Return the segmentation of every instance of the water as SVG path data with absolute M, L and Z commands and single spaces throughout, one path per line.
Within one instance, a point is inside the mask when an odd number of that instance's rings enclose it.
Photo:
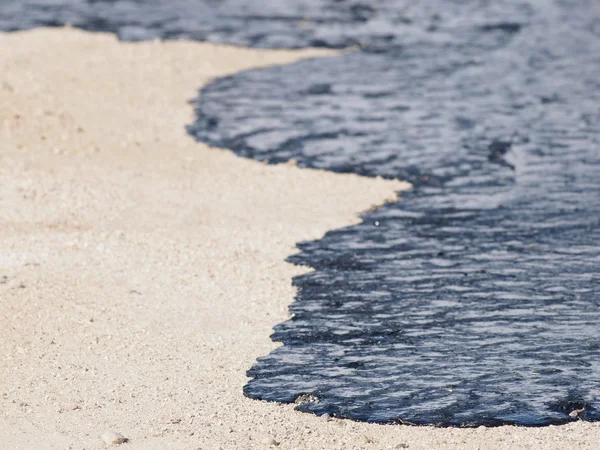
M 253 1 L 193 2 L 179 0 L 166 9 L 161 2 L 48 2 L 35 8 L 23 8 L 17 24 L 6 11 L 29 2 L 9 2 L 0 6 L 0 28 L 13 29 L 68 21 L 86 29 L 116 31 L 123 39 L 189 38 L 263 47 L 346 46 L 360 44 L 360 50 L 334 57 L 239 73 L 213 82 L 201 91 L 196 106 L 197 121 L 187 128 L 197 139 L 273 164 L 293 159 L 301 166 L 409 180 L 415 186 L 398 201 L 365 215 L 362 224 L 329 232 L 323 239 L 299 244 L 300 251 L 289 260 L 316 270 L 293 280 L 300 292 L 291 308 L 293 319 L 277 326 L 272 338 L 285 344 L 256 363 L 244 393 L 253 398 L 297 403 L 300 410 L 374 422 L 467 426 L 507 424 L 544 425 L 578 420 L 570 412 L 585 420 L 599 420 L 600 342 L 600 245 L 600 5 L 592 1 L 506 1 L 352 2 L 279 2 L 272 8 Z
M 416 33 L 424 34 L 444 22 L 442 15 L 459 24 L 467 16 L 485 23 L 485 15 L 491 11 L 499 19 L 524 13 L 528 7 L 528 2 L 501 2 L 495 6 L 488 0 L 463 2 L 459 0 L 444 1 L 440 0 L 429 1 L 422 5 L 414 5 L 412 0 L 280 0 L 276 2 L 266 2 L 262 0 L 3 0 L 0 5 L 0 30 L 12 31 L 44 26 L 60 26 L 67 23 L 89 31 L 115 32 L 122 40 L 188 39 L 264 48 L 299 48 L 312 46 L 319 47 L 344 48 L 359 45 L 378 45 L 387 46 L 404 41 Z

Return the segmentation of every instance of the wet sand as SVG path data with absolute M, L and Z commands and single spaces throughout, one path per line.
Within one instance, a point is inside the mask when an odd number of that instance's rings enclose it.
M 600 425 L 580 423 L 548 428 L 438 429 L 429 427 L 383 426 L 321 418 L 293 411 L 293 406 L 253 401 L 242 396 L 245 372 L 255 360 L 277 346 L 268 339 L 273 326 L 288 318 L 287 308 L 295 296 L 290 278 L 306 270 L 284 262 L 299 241 L 318 238 L 328 230 L 356 223 L 360 212 L 393 198 L 407 184 L 297 168 L 292 165 L 268 166 L 193 142 L 183 128 L 194 119 L 188 102 L 202 85 L 216 77 L 251 68 L 327 54 L 323 51 L 261 51 L 190 42 L 120 43 L 111 35 L 85 33 L 67 28 L 0 35 L 0 329 L 4 330 L 0 342 L 0 448 L 105 449 L 101 436 L 107 430 L 120 432 L 131 441 L 123 448 L 158 449 L 266 448 L 275 440 L 281 449 L 429 448 L 596 448 L 600 437 Z

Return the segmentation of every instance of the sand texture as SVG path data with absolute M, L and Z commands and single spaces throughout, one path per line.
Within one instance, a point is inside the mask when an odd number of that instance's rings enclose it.
M 118 43 L 114 36 L 62 29 L 0 34 L 0 375 L 0 449 L 106 449 L 105 432 L 118 432 L 130 440 L 121 449 L 232 449 L 267 448 L 276 441 L 281 449 L 409 448 L 413 449 L 598 448 L 600 426 L 585 423 L 543 428 L 445 429 L 371 425 L 298 413 L 291 406 L 254 401 L 242 396 L 245 372 L 255 360 L 277 346 L 268 339 L 274 325 L 288 318 L 287 308 L 295 296 L 290 278 L 306 270 L 284 262 L 299 241 L 318 238 L 328 230 L 356 223 L 360 212 L 395 197 L 407 184 L 297 168 L 292 165 L 268 166 L 199 144 L 186 134 L 185 126 L 194 119 L 188 100 L 210 79 L 254 67 L 286 63 L 327 52 L 249 50 L 203 43 Z

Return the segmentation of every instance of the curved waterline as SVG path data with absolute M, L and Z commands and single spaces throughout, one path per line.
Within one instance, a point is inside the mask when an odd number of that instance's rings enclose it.
M 276 327 L 273 338 L 285 344 L 257 363 L 248 374 L 254 378 L 244 390 L 249 397 L 298 403 L 298 409 L 367 421 L 468 426 L 505 424 L 540 425 L 578 420 L 598 420 L 599 301 L 598 288 L 600 185 L 598 70 L 600 11 L 590 2 L 430 2 L 430 8 L 389 1 L 377 12 L 346 10 L 350 23 L 309 20 L 310 33 L 357 36 L 344 42 L 298 38 L 301 21 L 279 33 L 269 28 L 264 35 L 288 37 L 285 44 L 222 32 L 220 15 L 207 16 L 208 33 L 194 35 L 170 28 L 184 19 L 175 5 L 175 19 L 160 18 L 160 7 L 105 16 L 107 2 L 70 2 L 41 11 L 26 26 L 53 25 L 39 14 L 88 29 L 118 32 L 123 39 L 190 38 L 259 46 L 362 45 L 363 51 L 332 58 L 240 73 L 217 81 L 203 89 L 197 107 L 198 120 L 188 130 L 199 139 L 252 158 L 275 163 L 293 159 L 301 166 L 410 180 L 416 188 L 400 201 L 366 215 L 360 225 L 330 232 L 322 240 L 300 244 L 301 252 L 289 260 L 317 270 L 294 280 L 300 291 L 292 307 L 293 319 Z M 270 23 L 249 13 L 249 23 Z M 280 17 L 272 23 L 290 23 L 289 17 Z M 142 3 L 126 2 L 128 9 Z

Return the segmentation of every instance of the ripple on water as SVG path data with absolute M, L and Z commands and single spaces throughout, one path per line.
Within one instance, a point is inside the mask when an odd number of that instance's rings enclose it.
M 324 1 L 281 1 L 269 5 L 259 0 L 172 1 L 166 9 L 159 0 L 80 0 L 60 1 L 6 0 L 0 6 L 0 29 L 11 30 L 68 23 L 88 30 L 113 31 L 125 40 L 164 39 L 196 39 L 258 47 L 359 46 L 361 50 L 335 57 L 245 72 L 217 80 L 202 90 L 196 106 L 197 120 L 188 130 L 200 140 L 230 149 L 240 155 L 274 163 L 295 159 L 300 166 L 410 180 L 415 187 L 400 200 L 365 215 L 362 224 L 329 232 L 323 239 L 299 244 L 300 251 L 289 260 L 316 269 L 293 280 L 300 292 L 290 308 L 294 318 L 277 326 L 272 338 L 285 344 L 254 365 L 244 394 L 254 398 L 297 403 L 297 409 L 367 421 L 469 426 L 511 423 L 534 425 L 600 419 L 598 407 L 600 368 L 599 308 L 600 136 L 600 9 L 596 2 L 584 0 L 522 1 L 455 0 L 354 2 Z

